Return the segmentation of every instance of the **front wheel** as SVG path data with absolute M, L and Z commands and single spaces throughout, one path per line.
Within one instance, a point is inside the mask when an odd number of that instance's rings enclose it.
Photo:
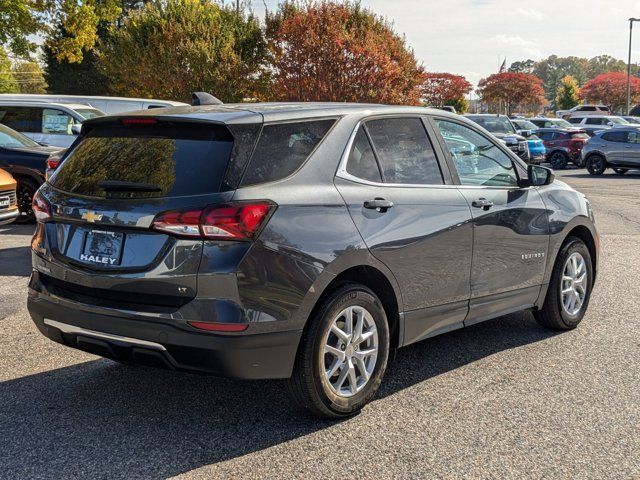
M 550 164 L 553 169 L 558 170 L 566 168 L 568 162 L 568 158 L 566 154 L 560 151 L 556 151 L 550 156 L 549 161 Z
M 545 327 L 556 330 L 569 330 L 575 328 L 583 318 L 589 303 L 593 281 L 593 269 L 591 256 L 587 247 L 583 241 L 575 237 L 569 237 L 560 251 L 555 264 L 543 307 L 534 313 L 536 320 Z
M 606 161 L 604 157 L 600 155 L 591 155 L 587 160 L 587 169 L 591 175 L 602 175 L 605 171 L 607 167 Z
M 16 223 L 28 223 L 34 220 L 35 218 L 32 206 L 33 197 L 38 189 L 37 184 L 33 181 L 19 178 L 16 190 L 17 200 L 17 204 L 19 212 L 19 216 L 16 220 Z
M 379 387 L 385 372 L 389 353 L 389 330 L 385 312 L 379 299 L 372 291 L 363 285 L 348 283 L 337 289 L 325 300 L 312 318 L 302 339 L 289 386 L 293 399 L 300 405 L 319 417 L 335 419 L 355 414 L 372 399 Z

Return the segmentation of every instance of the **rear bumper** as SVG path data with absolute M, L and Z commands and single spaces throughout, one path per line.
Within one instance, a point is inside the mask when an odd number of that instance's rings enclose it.
M 50 295 L 29 286 L 28 303 L 29 313 L 40 332 L 55 342 L 101 356 L 130 363 L 182 371 L 246 379 L 287 378 L 291 376 L 301 331 L 287 331 L 250 334 L 251 327 L 241 334 L 213 334 L 208 332 L 188 331 L 170 323 L 153 320 L 134 319 L 114 309 L 96 309 Z
M 10 223 L 14 221 L 19 215 L 19 211 L 17 207 L 9 210 L 0 210 L 0 225 L 2 225 Z

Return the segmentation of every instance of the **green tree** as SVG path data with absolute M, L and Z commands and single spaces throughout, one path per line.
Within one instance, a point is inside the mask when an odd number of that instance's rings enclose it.
M 626 62 L 614 58 L 608 55 L 600 55 L 589 59 L 587 68 L 588 78 L 592 79 L 604 73 L 615 72 L 626 72 Z
M 467 112 L 469 106 L 469 102 L 463 97 L 460 98 L 447 100 L 444 104 L 446 106 L 453 106 L 458 114 L 463 114 Z
M 133 11 L 123 22 L 121 27 L 113 31 L 99 47 L 99 62 L 104 74 L 110 79 L 110 93 L 128 96 L 154 97 L 189 100 L 191 91 L 208 91 L 226 102 L 240 101 L 246 97 L 261 98 L 267 89 L 268 81 L 267 57 L 269 52 L 257 18 L 251 14 L 237 13 L 233 7 L 222 6 L 210 0 L 168 0 L 160 2 L 149 3 L 139 10 Z
M 534 68 L 536 63 L 534 60 L 529 59 L 525 61 L 517 61 L 512 63 L 507 71 L 514 73 L 525 73 L 529 74 L 533 73 Z
M 3 47 L 0 45 L 0 93 L 18 93 L 18 85 L 12 67 L 12 63 Z
M 579 95 L 580 91 L 576 80 L 572 76 L 568 75 L 563 77 L 557 90 L 555 100 L 555 104 L 558 109 L 564 109 L 562 110 L 570 109 L 579 104 Z
M 20 93 L 29 94 L 39 94 L 46 93 L 47 89 L 47 85 L 44 79 L 43 72 L 40 66 L 36 62 L 30 61 L 18 61 L 13 67 L 14 76 L 18 85 L 18 89 Z
M 25 57 L 37 47 L 28 37 L 41 31 L 45 28 L 45 24 L 41 16 L 48 9 L 47 0 L 0 0 L 0 46 L 6 45 L 10 51 L 19 56 Z

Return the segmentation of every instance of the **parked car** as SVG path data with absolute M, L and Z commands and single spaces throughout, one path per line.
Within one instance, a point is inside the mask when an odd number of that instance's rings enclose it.
M 535 133 L 539 127 L 525 119 L 520 118 L 511 120 L 517 130 L 517 133 L 521 135 L 527 139 L 528 147 L 531 159 L 530 163 L 534 163 L 539 164 L 546 160 L 546 148 L 543 142 Z
M 621 118 L 622 118 L 631 124 L 636 124 L 640 125 L 640 117 L 638 116 L 621 116 Z
M 61 152 L 60 147 L 44 147 L 33 140 L 20 133 L 15 131 L 4 125 L 0 124 L 0 167 L 13 175 L 17 182 L 17 201 L 20 214 L 18 221 L 20 222 L 33 220 L 32 202 L 33 196 L 45 179 L 45 169 L 50 158 Z
M 561 118 L 567 119 L 576 115 L 610 115 L 611 112 L 608 106 L 602 105 L 580 105 L 576 106 L 571 109 L 567 110 L 560 110 L 556 111 L 556 117 Z
M 640 131 L 636 128 L 617 128 L 599 132 L 587 142 L 582 152 L 583 159 L 590 174 L 595 175 L 601 175 L 605 172 L 607 168 L 611 168 L 617 173 L 621 175 L 625 174 L 630 168 L 640 168 Z
M 347 104 L 255 104 L 169 109 L 87 120 L 78 143 L 67 153 L 60 167 L 33 199 L 38 222 L 32 243 L 33 272 L 29 281 L 28 309 L 40 332 L 56 342 L 124 362 L 245 378 L 288 378 L 294 399 L 319 416 L 336 418 L 354 414 L 374 396 L 384 375 L 390 351 L 432 336 L 518 310 L 530 309 L 543 326 L 561 330 L 575 329 L 585 313 L 596 274 L 599 243 L 588 200 L 562 182 L 555 182 L 551 169 L 525 163 L 498 140 L 472 122 L 450 112 L 414 107 Z
M 515 127 L 507 115 L 485 114 L 466 114 L 465 117 L 481 126 L 497 138 L 505 143 L 507 147 L 527 163 L 531 162 L 531 158 L 528 146 L 527 141 L 523 136 L 518 134 Z
M 19 211 L 17 205 L 17 201 L 16 190 L 17 182 L 10 173 L 0 168 L 0 225 L 5 225 L 13 222 L 19 215 Z
M 557 118 L 537 117 L 526 119 L 535 125 L 539 128 L 571 128 L 572 126 L 570 123 L 563 119 Z
M 579 168 L 585 167 L 581 154 L 583 147 L 590 137 L 582 130 L 578 130 L 573 128 L 569 129 L 551 128 L 542 128 L 537 131 L 537 136 L 543 141 L 547 151 L 546 156 L 547 160 L 554 169 L 564 169 L 569 162 L 573 162 Z
M 66 148 L 70 146 L 78 135 L 82 122 L 87 119 L 103 116 L 103 112 L 85 105 L 38 102 L 0 101 L 0 123 L 5 125 L 25 135 L 42 144 Z
M 599 127 L 604 128 L 626 126 L 630 124 L 622 117 L 611 115 L 591 115 L 587 116 L 577 115 L 567 120 L 571 125 L 580 128 L 587 126 Z
M 97 96 L 67 95 L 44 94 L 0 94 L 0 102 L 7 100 L 16 101 L 20 101 L 56 103 L 61 103 L 87 106 L 101 111 L 107 114 L 113 114 L 130 111 L 179 106 L 187 106 L 188 104 L 181 102 L 165 100 L 121 97 Z

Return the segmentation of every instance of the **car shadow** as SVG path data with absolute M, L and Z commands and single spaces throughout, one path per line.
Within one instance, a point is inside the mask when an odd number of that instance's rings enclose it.
M 579 170 L 569 172 L 565 171 L 568 175 L 564 175 L 573 178 L 588 178 L 595 179 L 599 178 L 616 179 L 624 180 L 626 178 L 635 178 L 640 177 L 640 170 L 631 170 L 623 175 L 619 175 L 612 171 L 607 171 L 602 175 L 595 176 L 583 171 L 584 172 L 577 173 Z M 559 178 L 562 179 L 562 177 Z
M 0 465 L 6 478 L 165 478 L 254 452 L 334 426 L 334 422 L 320 420 L 293 409 L 287 397 L 285 381 L 239 381 L 124 366 L 100 359 L 10 380 L 0 383 Z M 446 334 L 400 350 L 388 369 L 379 398 L 389 397 L 404 389 L 501 351 L 544 340 L 553 334 L 540 328 L 528 313 L 507 316 L 459 331 Z

